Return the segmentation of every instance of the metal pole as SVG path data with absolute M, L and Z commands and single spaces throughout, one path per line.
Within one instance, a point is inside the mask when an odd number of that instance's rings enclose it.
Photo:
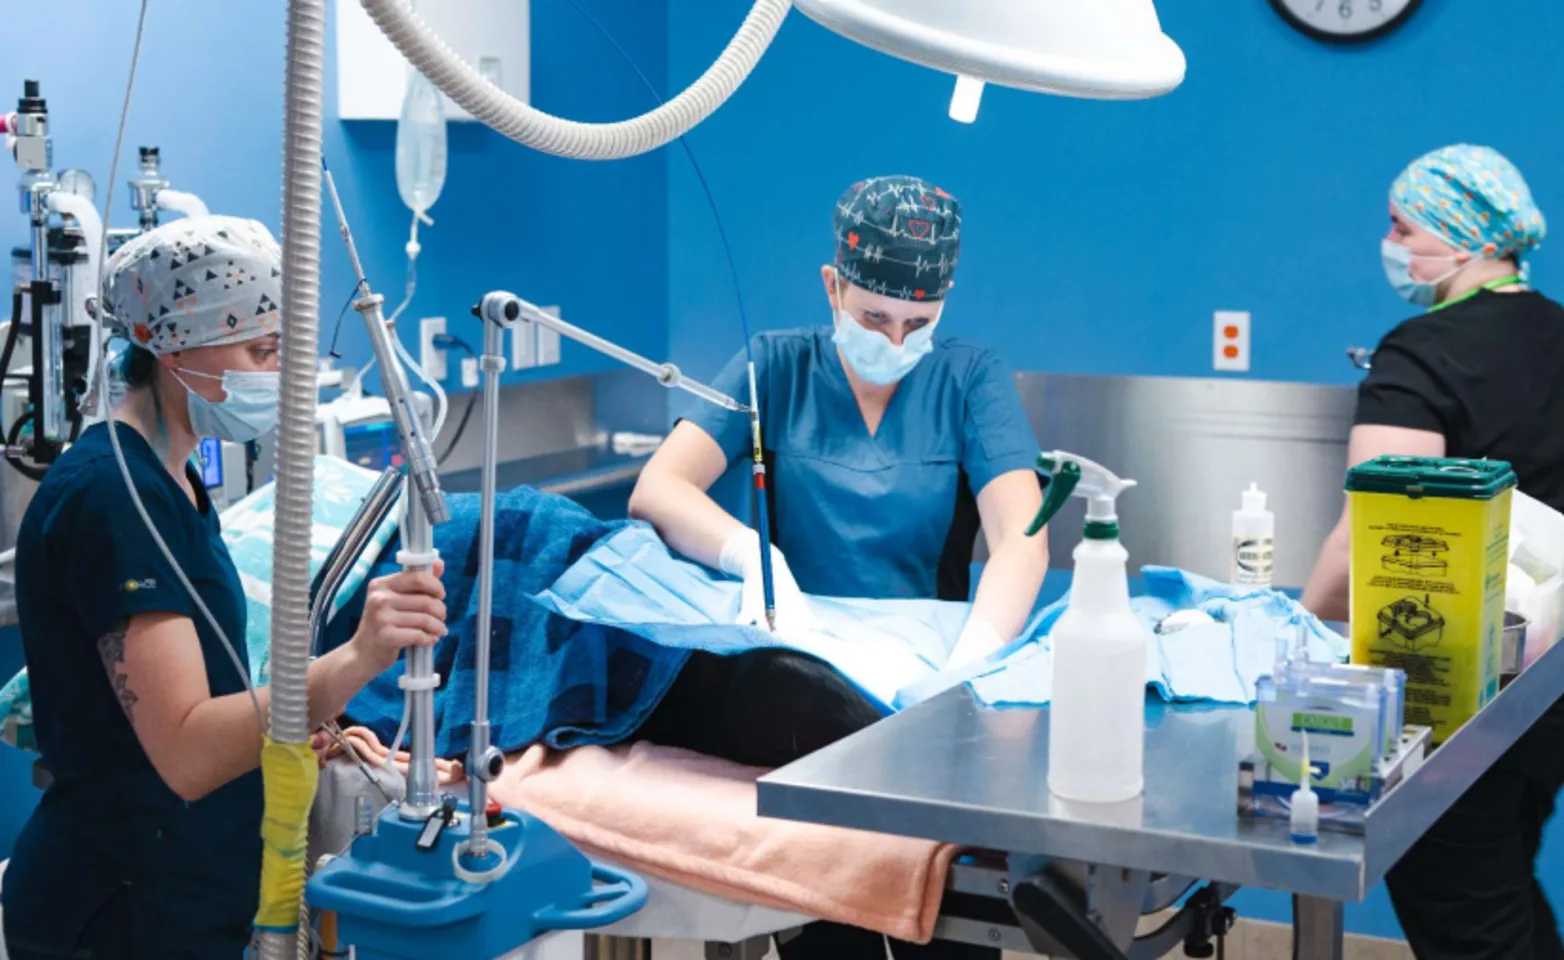
M 425 820 L 440 809 L 434 750 L 434 687 L 439 681 L 433 670 L 433 651 L 429 646 L 408 647 L 403 679 L 409 700 L 409 763 L 406 796 L 399 808 L 399 816 L 409 820 Z M 405 550 L 411 557 L 423 557 L 432 553 L 432 526 L 410 475 L 404 482 L 405 514 L 402 539 Z M 407 569 L 429 569 L 425 564 L 408 564 Z
M 1293 960 L 1342 960 L 1344 951 L 1344 905 L 1340 902 L 1294 894 L 1293 899 Z
M 480 555 L 475 700 L 469 754 L 471 825 L 469 833 L 469 851 L 475 858 L 487 853 L 487 782 L 498 773 L 503 760 L 489 743 L 488 694 L 492 624 L 492 606 L 499 422 L 499 381 L 505 367 L 503 352 L 503 326 L 484 318 L 483 352 L 480 362 L 483 378 L 484 432 L 480 510 Z
M 575 325 L 570 324 L 513 294 L 499 294 L 509 301 L 499 306 L 508 322 L 524 321 L 544 327 L 618 361 L 653 377 L 664 386 L 675 386 L 717 406 L 747 414 L 750 409 L 726 394 L 685 376 L 679 368 L 670 363 L 658 363 Z M 485 302 L 496 295 L 490 293 Z

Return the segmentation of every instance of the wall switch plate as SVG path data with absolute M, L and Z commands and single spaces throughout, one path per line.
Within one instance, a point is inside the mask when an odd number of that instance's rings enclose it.
M 465 357 L 461 361 L 461 380 L 464 388 L 476 388 L 479 384 L 479 366 L 477 358 Z
M 538 329 L 534 323 L 522 321 L 512 326 L 509 332 L 511 337 L 511 368 L 515 370 L 526 370 L 537 366 Z
M 427 375 L 436 382 L 445 382 L 448 373 L 446 350 L 435 345 L 433 340 L 437 335 L 446 333 L 447 321 L 445 317 L 430 317 L 419 321 L 420 344 L 419 363 Z
M 1251 314 L 1245 311 L 1215 311 L 1214 316 L 1213 367 L 1216 371 L 1229 372 L 1248 372 L 1250 368 L 1250 334 Z
M 537 366 L 558 365 L 561 361 L 561 347 L 560 334 L 553 329 L 537 327 Z M 557 318 L 561 317 L 561 309 L 557 306 L 546 306 L 541 308 L 543 312 Z

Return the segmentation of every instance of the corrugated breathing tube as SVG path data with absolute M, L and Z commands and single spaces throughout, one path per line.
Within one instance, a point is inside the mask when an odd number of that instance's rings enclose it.
M 325 0 L 289 0 L 287 22 L 282 233 L 283 324 L 277 450 L 272 596 L 270 733 L 263 747 L 262 762 L 266 799 L 261 900 L 256 919 L 263 960 L 288 960 L 298 954 L 301 937 L 299 918 L 304 883 L 308 817 L 319 775 L 308 739 L 307 673 L 310 653 L 310 559 L 317 381 L 322 137 L 323 132 Z
M 556 156 L 590 160 L 618 160 L 650 152 L 686 134 L 723 104 L 749 75 L 774 38 L 791 7 L 791 0 L 757 0 L 735 36 L 714 64 L 701 77 L 672 100 L 637 118 L 609 123 L 583 123 L 554 117 L 523 103 L 491 84 L 446 45 L 404 0 L 360 0 L 370 16 L 408 61 L 468 112 L 498 132 L 522 144 Z

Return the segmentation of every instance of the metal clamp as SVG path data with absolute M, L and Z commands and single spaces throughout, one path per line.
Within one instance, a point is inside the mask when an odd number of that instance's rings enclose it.
M 504 769 L 504 755 L 498 748 L 491 745 L 482 751 L 468 772 L 471 775 L 488 782 L 494 781 Z

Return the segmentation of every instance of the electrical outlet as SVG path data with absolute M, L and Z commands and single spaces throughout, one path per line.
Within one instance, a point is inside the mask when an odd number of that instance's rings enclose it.
M 558 365 L 561 361 L 561 349 L 560 334 L 551 328 L 537 327 L 537 366 Z M 558 319 L 561 315 L 561 309 L 557 306 L 541 307 L 543 312 Z
M 435 345 L 434 338 L 446 332 L 447 321 L 445 317 L 429 317 L 420 321 L 420 364 L 427 375 L 436 382 L 444 382 L 448 376 L 446 350 Z
M 1247 372 L 1250 368 L 1250 313 L 1237 311 L 1217 311 L 1214 315 L 1213 363 L 1215 371 L 1234 372 Z
M 477 358 L 465 357 L 461 361 L 461 380 L 464 388 L 476 388 L 479 383 L 479 368 Z

